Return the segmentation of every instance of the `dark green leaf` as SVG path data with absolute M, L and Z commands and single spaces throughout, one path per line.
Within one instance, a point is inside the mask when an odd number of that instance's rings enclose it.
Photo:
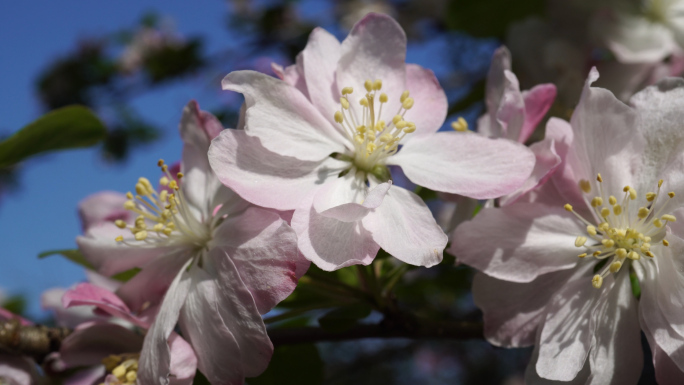
M 15 295 L 10 297 L 6 299 L 6 301 L 0 304 L 0 308 L 1 307 L 17 315 L 23 315 L 26 309 L 27 302 L 25 298 L 19 295 Z
M 63 250 L 52 250 L 43 252 L 38 255 L 39 259 L 45 258 L 49 256 L 56 255 L 60 255 L 68 259 L 77 264 L 89 269 L 93 270 L 94 268 L 92 264 L 90 264 L 80 252 L 79 250 L 75 249 L 65 249 Z
M 362 302 L 356 303 L 340 307 L 327 313 L 318 320 L 321 327 L 329 331 L 338 332 L 346 330 L 357 324 L 359 320 L 363 319 L 370 315 L 372 310 L 369 304 Z
M 323 362 L 315 345 L 314 344 L 302 345 L 278 346 L 275 350 L 269 366 L 265 372 L 258 377 L 246 380 L 249 385 L 315 385 L 322 384 L 324 380 Z
M 449 3 L 447 24 L 450 28 L 467 32 L 469 34 L 476 37 L 494 37 L 503 38 L 510 24 L 513 22 L 521 20 L 529 16 L 543 14 L 545 7 L 546 0 L 527 0 L 523 1 L 507 0 L 456 0 Z
M 127 282 L 140 272 L 141 270 L 142 269 L 136 267 L 131 269 L 130 269 L 114 275 L 110 278 L 123 282 Z
M 87 108 L 80 106 L 69 106 L 52 111 L 18 131 L 7 139 L 0 143 L 0 167 L 7 167 L 15 164 L 29 157 L 43 152 L 92 146 L 104 138 L 106 134 L 105 128 L 101 121 Z
M 438 198 L 437 192 L 421 186 L 417 186 L 414 192 L 424 201 L 426 201 L 433 200 Z

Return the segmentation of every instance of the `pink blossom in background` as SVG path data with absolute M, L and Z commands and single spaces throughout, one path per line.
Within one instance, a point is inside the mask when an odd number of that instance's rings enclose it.
M 355 25 L 342 43 L 320 27 L 313 31 L 306 47 L 298 56 L 296 64 L 286 68 L 273 66 L 280 80 L 257 72 L 239 71 L 229 74 L 223 81 L 224 89 L 244 93 L 246 102 L 244 130 L 224 130 L 211 144 L 209 156 L 212 167 L 221 181 L 250 202 L 280 210 L 294 210 L 292 225 L 299 238 L 298 245 L 304 256 L 326 271 L 356 264 L 370 264 L 381 247 L 399 260 L 413 265 L 432 266 L 440 262 L 447 239 L 420 198 L 415 194 L 392 184 L 392 176 L 387 166 L 398 165 L 412 182 L 431 189 L 483 199 L 501 196 L 518 188 L 530 174 L 535 159 L 527 148 L 511 141 L 490 139 L 471 133 L 437 132 L 444 122 L 448 106 L 445 94 L 432 72 L 415 64 L 405 64 L 406 36 L 400 26 L 389 16 L 370 13 Z
M 548 182 L 522 199 L 504 207 L 485 209 L 472 220 L 457 227 L 450 250 L 461 261 L 483 271 L 475 279 L 473 291 L 476 303 L 484 312 L 486 337 L 495 345 L 512 347 L 536 345 L 527 374 L 527 383 L 545 383 L 550 380 L 578 383 L 603 383 L 636 384 L 641 371 L 642 360 L 640 332 L 644 331 L 652 351 L 657 378 L 660 384 L 681 383 L 684 379 L 684 307 L 684 283 L 681 265 L 684 261 L 684 230 L 681 226 L 684 189 L 684 132 L 681 127 L 684 98 L 684 80 L 668 79 L 637 93 L 626 106 L 607 90 L 590 86 L 599 77 L 595 69 L 590 75 L 570 125 L 561 119 L 551 119 L 547 126 L 547 137 L 553 137 L 563 162 Z M 635 298 L 629 272 L 634 271 L 640 286 L 640 298 Z
M 245 378 L 259 375 L 268 365 L 273 349 L 261 317 L 294 290 L 298 279 L 308 269 L 308 262 L 298 255 L 294 232 L 278 213 L 250 205 L 220 183 L 209 167 L 207 152 L 210 142 L 223 128 L 211 114 L 199 110 L 197 103 L 191 101 L 185 108 L 179 129 L 184 143 L 180 174 L 177 182 L 160 160 L 160 166 L 169 174 L 160 179 L 160 184 L 171 189 L 155 190 L 147 179 L 141 178 L 136 185 L 137 196 L 129 195 L 125 208 L 138 215 L 132 223 L 119 221 L 90 228 L 86 235 L 77 239 L 81 251 L 100 273 L 109 276 L 135 268 L 142 270 L 115 292 L 130 310 L 138 313 L 151 308 L 160 307 L 148 332 L 140 355 L 138 377 L 141 383 L 169 384 L 173 358 L 167 341 L 177 323 L 197 355 L 198 367 L 212 383 L 242 384 Z

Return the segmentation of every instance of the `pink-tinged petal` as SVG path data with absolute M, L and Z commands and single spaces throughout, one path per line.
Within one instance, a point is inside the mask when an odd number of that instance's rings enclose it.
M 375 13 L 370 13 L 354 25 L 347 38 L 342 42 L 340 59 L 338 63 L 336 75 L 338 88 L 353 87 L 352 99 L 355 103 L 365 94 L 364 81 L 379 79 L 383 81 L 382 91 L 388 95 L 390 101 L 382 108 L 386 111 L 397 111 L 400 104 L 399 97 L 406 88 L 406 75 L 405 62 L 407 41 L 405 33 L 399 24 L 389 16 Z M 416 100 L 416 105 L 420 101 Z
M 324 116 L 320 114 L 307 98 L 295 88 L 280 80 L 254 71 L 237 71 L 229 74 L 222 80 L 223 89 L 239 92 L 245 96 L 246 109 L 245 122 L 245 130 L 249 135 L 259 137 L 264 147 L 276 153 L 305 161 L 319 161 L 334 152 L 343 152 L 347 141 Z
M 66 338 L 65 338 L 60 347 L 60 358 L 66 368 L 72 368 L 83 366 L 99 365 L 104 358 L 110 355 L 139 352 L 143 345 L 143 336 L 120 325 L 103 321 L 96 321 L 86 324 L 84 324 L 78 328 Z
M 11 312 L 5 309 L 0 307 L 0 320 L 5 321 L 14 320 L 18 320 L 20 324 L 24 326 L 33 325 L 32 321 L 27 320 L 22 317 Z
M 188 262 L 174 280 L 166 293 L 159 312 L 155 321 L 149 330 L 145 338 L 139 362 L 138 378 L 141 383 L 168 385 L 170 372 L 170 349 L 167 341 L 176 325 L 179 315 L 190 289 L 190 278 L 185 270 L 191 261 Z
M 266 369 L 273 353 L 273 346 L 269 338 L 261 316 L 252 295 L 243 281 L 236 265 L 224 250 L 216 249 L 210 252 L 209 256 L 215 265 L 218 275 L 215 279 L 219 296 L 219 305 L 218 310 L 222 320 L 235 337 L 240 349 L 242 368 L 246 377 L 254 377 L 259 375 Z
M 680 78 L 667 78 L 653 86 L 647 88 L 637 94 L 630 100 L 630 104 L 634 106 L 638 115 L 638 127 L 640 132 L 648 141 L 649 145 L 645 146 L 641 155 L 644 160 L 639 171 L 638 192 L 653 191 L 656 187 L 659 179 L 665 180 L 663 187 L 667 191 L 676 191 L 677 194 L 668 205 L 682 206 L 684 202 L 684 194 L 678 194 L 684 187 L 684 131 L 681 124 L 684 117 L 684 80 Z
M 579 254 L 583 251 L 574 245 L 577 236 L 586 232 L 585 226 L 561 207 L 552 207 L 539 204 L 520 203 L 509 206 L 482 210 L 472 221 L 466 222 L 457 228 L 452 238 L 452 244 L 448 251 L 460 261 L 499 279 L 520 283 L 529 282 L 543 274 L 572 268 L 576 265 Z M 497 242 L 492 242 L 492 236 L 497 238 Z
M 565 381 L 561 382 L 540 377 L 536 370 L 536 364 L 539 359 L 539 352 L 540 348 L 539 345 L 535 345 L 530 361 L 525 371 L 525 385 L 587 385 L 587 380 L 591 373 L 590 366 L 586 361 L 582 369 L 575 378 L 569 381 Z
M 89 196 L 79 202 L 78 209 L 82 227 L 84 233 L 88 231 L 91 227 L 99 225 L 104 222 L 113 222 L 120 219 L 128 222 L 134 219 L 133 214 L 123 208 L 124 203 L 127 199 L 125 195 L 117 192 L 109 191 L 103 191 Z
M 434 74 L 432 70 L 427 69 L 415 64 L 406 64 L 406 87 L 409 91 L 411 96 L 415 101 L 414 105 L 405 115 L 406 120 L 416 123 L 416 130 L 414 135 L 429 134 L 436 132 L 443 124 L 447 115 L 448 105 L 448 101 L 445 93 Z
M 88 385 L 99 384 L 101 380 L 105 377 L 106 371 L 104 365 L 99 365 L 87 368 L 78 370 L 75 374 L 63 380 L 63 385 Z
M 488 341 L 496 346 L 509 347 L 523 347 L 533 345 L 539 324 L 544 318 L 545 307 L 550 299 L 568 280 L 574 273 L 571 269 L 542 275 L 527 283 L 518 283 L 499 280 L 478 272 L 473 282 L 473 295 L 475 303 L 483 312 L 484 320 L 485 335 Z
M 550 84 L 541 84 L 536 86 L 529 90 L 522 92 L 525 105 L 525 120 L 518 141 L 522 143 L 526 142 L 539 124 L 543 119 L 556 98 L 557 91 L 555 85 Z
M 218 312 L 219 302 L 219 295 L 214 279 L 201 269 L 193 268 L 190 273 L 192 277 L 191 289 L 181 311 L 179 324 L 183 334 L 193 347 L 196 353 L 198 362 L 198 368 L 212 384 L 242 385 L 245 381 L 241 363 L 241 351 L 234 335 L 227 327 Z
M 587 274 L 567 283 L 552 297 L 548 304 L 545 318 L 542 322 L 543 326 L 539 338 L 539 358 L 536 364 L 536 370 L 540 377 L 552 380 L 563 381 L 570 381 L 574 379 L 583 367 L 588 356 L 594 332 L 590 326 L 590 319 L 596 305 L 596 301 L 603 291 L 610 290 L 613 285 L 613 277 L 609 276 L 605 278 L 602 290 L 595 289 L 591 283 L 591 274 L 587 270 Z
M 73 328 L 82 323 L 98 318 L 93 312 L 94 308 L 89 306 L 88 307 L 84 306 L 68 309 L 64 308 L 62 301 L 62 297 L 67 291 L 67 289 L 59 288 L 53 288 L 42 293 L 41 298 L 41 306 L 43 309 L 52 311 L 57 325 L 62 327 Z
M 576 177 L 593 181 L 598 173 L 602 174 L 604 191 L 621 191 L 625 185 L 634 185 L 633 175 L 644 147 L 644 141 L 637 131 L 637 115 L 635 111 L 620 101 L 608 90 L 590 86 L 599 76 L 596 70 L 592 69 L 585 84 L 581 99 L 572 116 L 571 123 L 574 135 L 573 144 L 568 153 L 566 160 Z M 575 179 L 576 184 L 580 179 Z
M 150 305 L 155 305 L 160 303 L 171 283 L 181 270 L 183 266 L 192 256 L 192 250 L 180 250 L 176 252 L 161 256 L 143 267 L 141 271 L 119 288 L 116 293 L 130 308 L 137 312 Z
M 366 185 L 365 179 L 357 175 L 352 171 L 322 186 L 314 196 L 313 207 L 319 214 L 345 222 L 351 222 L 359 220 L 381 204 L 385 195 L 391 186 L 391 182 L 387 183 L 383 183 L 370 189 Z
M 504 73 L 505 82 L 504 87 L 504 92 L 502 96 L 498 110 L 491 112 L 495 116 L 497 123 L 501 125 L 504 131 L 504 137 L 517 142 L 521 142 L 521 136 L 525 118 L 525 109 L 524 100 L 522 95 L 517 77 L 509 70 L 505 70 Z
M 497 115 L 501 105 L 506 90 L 510 85 L 507 79 L 506 72 L 511 70 L 511 56 L 510 52 L 505 46 L 501 46 L 494 52 L 486 80 L 485 93 L 485 101 L 487 108 L 487 115 L 483 119 L 482 124 L 478 123 L 478 132 L 484 135 L 494 137 L 502 137 L 505 133 L 504 128 L 497 120 Z
M 382 204 L 371 213 L 362 219 L 362 225 L 371 232 L 373 240 L 392 256 L 406 263 L 419 266 L 431 267 L 441 262 L 448 238 L 436 222 L 430 211 L 422 200 L 415 194 L 403 188 L 391 188 L 385 196 Z
M 74 288 L 67 291 L 62 298 L 63 306 L 67 309 L 76 306 L 94 306 L 101 313 L 107 314 L 127 321 L 144 328 L 148 328 L 149 324 L 143 321 L 139 318 L 131 314 L 130 310 L 122 300 L 112 292 L 89 283 L 81 283 Z
M 300 160 L 292 157 L 285 157 L 269 151 L 263 146 L 258 138 L 251 137 L 242 131 L 232 130 L 225 130 L 213 141 L 209 151 L 209 159 L 213 169 L 220 181 L 245 199 L 260 206 L 275 208 L 279 210 L 292 210 L 301 206 L 303 199 L 311 196 L 328 178 L 335 177 L 350 164 L 329 157 L 317 162 Z
M 170 352 L 170 385 L 188 385 L 192 384 L 197 368 L 197 358 L 194 351 L 188 342 L 187 342 L 176 333 L 172 333 L 168 341 Z
M 215 244 L 210 247 L 221 248 L 232 260 L 237 268 L 241 278 L 246 287 L 252 295 L 260 313 L 264 314 L 271 310 L 275 305 L 290 295 L 296 286 L 298 279 L 308 270 L 309 262 L 300 256 L 297 249 L 297 237 L 295 232 L 276 212 L 254 207 L 237 216 L 226 219 L 214 233 Z
M 630 385 L 638 382 L 643 366 L 643 359 L 641 339 L 641 330 L 638 317 L 638 303 L 632 292 L 629 275 L 624 273 L 618 276 L 614 286 L 610 289 L 607 287 L 603 288 L 595 310 L 592 317 L 590 326 L 593 331 L 592 347 L 588 360 L 592 371 L 587 384 L 597 384 Z
M 303 62 L 303 56 L 301 51 L 296 57 L 296 63 L 285 68 L 275 63 L 271 65 L 274 72 L 279 78 L 300 91 L 306 97 L 310 100 L 304 75 Z
M 373 261 L 380 247 L 373 239 L 372 235 L 363 225 L 361 221 L 349 222 L 344 222 L 337 219 L 321 215 L 312 207 L 305 209 L 299 209 L 294 212 L 291 223 L 298 236 L 298 246 L 304 256 L 323 270 L 330 271 L 353 265 L 368 265 Z
M 578 182 L 582 177 L 576 173 L 568 159 L 568 154 L 573 146 L 574 138 L 573 129 L 569 122 L 558 118 L 552 117 L 547 123 L 546 127 L 545 140 L 552 140 L 554 143 L 554 149 L 562 160 L 561 163 L 553 174 L 549 185 L 553 184 L 558 195 L 553 197 L 558 201 L 554 204 L 563 204 L 568 203 L 579 209 L 586 206 L 582 192 L 578 187 Z
M 647 338 L 652 354 L 652 359 L 657 383 L 661 385 L 679 385 L 684 383 L 684 371 L 682 371 L 668 354 L 661 348 L 658 345 L 654 340 L 651 332 L 644 327 L 644 333 Z
M 142 267 L 158 256 L 174 251 L 177 248 L 171 247 L 131 247 L 115 241 L 116 236 L 123 235 L 126 240 L 130 235 L 128 230 L 119 229 L 112 223 L 106 223 L 90 229 L 85 236 L 79 236 L 76 240 L 79 249 L 87 260 L 93 265 L 98 272 L 106 276 L 110 276 L 137 267 Z
M 418 137 L 408 141 L 398 153 L 388 159 L 388 164 L 398 165 L 412 182 L 434 190 L 467 196 L 478 199 L 490 199 L 510 193 L 521 187 L 533 170 L 535 159 L 534 155 L 529 149 L 518 143 L 503 139 L 489 139 L 473 133 L 440 132 L 433 135 Z
M 310 34 L 305 48 L 301 53 L 309 100 L 317 108 L 320 113 L 332 123 L 334 123 L 333 115 L 335 111 L 340 110 L 340 104 L 339 99 L 341 95 L 336 83 L 335 73 L 341 50 L 341 46 L 337 38 L 322 28 L 316 27 Z
M 529 148 L 534 153 L 536 161 L 531 175 L 518 190 L 511 194 L 502 197 L 500 201 L 500 206 L 508 205 L 514 202 L 520 197 L 530 191 L 537 188 L 545 183 L 553 174 L 560 165 L 562 161 L 561 157 L 556 153 L 555 144 L 553 140 L 546 139 L 542 141 L 532 144 Z
M 7 381 L 9 385 L 36 385 L 39 378 L 36 368 L 38 366 L 31 360 L 24 357 L 7 354 L 0 352 L 0 379 Z

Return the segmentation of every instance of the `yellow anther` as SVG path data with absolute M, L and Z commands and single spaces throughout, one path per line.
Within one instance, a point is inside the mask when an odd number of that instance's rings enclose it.
M 634 251 L 632 251 L 628 253 L 627 257 L 632 260 L 636 260 L 640 259 L 640 255 L 636 252 Z
M 622 264 L 620 261 L 616 261 L 612 263 L 611 262 L 610 269 L 609 267 L 610 272 L 615 273 L 619 271 L 622 266 Z
M 341 97 L 340 100 L 341 105 L 343 109 L 349 109 L 350 105 L 348 99 L 344 97 Z
M 400 97 L 400 102 L 403 103 L 409 96 L 409 91 L 407 90 L 405 90 Z
M 384 134 L 379 137 L 379 141 L 382 143 L 386 143 L 390 142 L 393 138 L 393 136 L 389 134 Z
M 410 98 L 408 98 L 402 102 L 402 107 L 407 110 L 411 109 L 413 107 L 414 103 L 414 99 L 409 97 Z
M 676 217 L 670 214 L 664 214 L 666 215 L 662 215 L 661 218 L 662 220 L 670 222 L 676 222 Z
M 112 375 L 114 375 L 117 379 L 122 380 L 124 380 L 127 370 L 123 365 L 119 365 L 112 370 Z
M 575 241 L 575 246 L 577 247 L 581 247 L 586 243 L 587 239 L 586 237 L 582 236 L 578 236 Z
M 654 221 L 653 219 L 653 225 L 657 228 L 661 228 L 663 226 L 663 222 L 658 218 L 657 217 Z
M 628 254 L 626 249 L 622 248 L 619 248 L 615 250 L 615 253 L 618 258 L 625 258 L 627 255 Z
M 129 200 L 125 202 L 123 207 L 127 210 L 132 210 L 136 208 L 135 202 L 131 200 Z
M 335 122 L 340 123 L 344 122 L 343 121 L 343 116 L 341 112 L 342 111 L 336 111 L 334 114 L 334 118 Z
M 409 122 L 409 124 L 407 124 L 407 126 L 403 131 L 408 134 L 408 133 L 412 133 L 416 131 L 416 127 L 415 124 Z
M 373 89 L 373 82 L 371 80 L 367 80 L 364 82 L 364 86 L 367 92 L 371 92 Z
M 464 132 L 468 131 L 468 124 L 466 120 L 462 117 L 459 117 L 456 121 L 452 122 L 451 125 L 452 129 L 453 129 L 458 132 Z
M 597 274 L 592 279 L 592 286 L 597 289 L 601 288 L 603 281 L 603 277 Z
M 579 254 L 578 257 L 581 258 L 585 258 L 587 255 L 587 253 L 581 253 L 583 254 Z
M 354 93 L 353 92 L 353 87 L 344 87 L 342 90 L 342 95 L 346 95 Z
M 386 93 L 381 93 L 379 97 L 380 104 L 381 103 L 387 103 L 388 101 L 388 97 Z
M 160 223 L 158 223 L 153 226 L 153 231 L 158 232 L 162 231 L 164 228 L 164 224 Z
M 167 172 L 168 171 L 168 167 L 166 164 L 162 166 L 161 169 L 163 172 Z
M 647 192 L 649 193 L 646 193 L 646 200 L 650 202 L 654 200 L 656 196 L 656 193 L 651 192 Z
M 580 188 L 583 192 L 588 194 L 589 193 L 591 192 L 591 185 L 589 181 L 584 179 L 581 179 L 578 183 Z
M 361 134 L 365 133 L 366 131 L 366 127 L 365 125 L 361 125 L 356 127 L 356 131 Z
M 662 185 L 664 181 L 661 179 L 658 181 L 658 186 L 659 188 L 663 186 Z
M 598 173 L 597 176 L 596 180 L 599 182 L 603 182 L 603 180 L 600 173 Z
M 616 197 L 615 197 L 611 195 L 609 198 L 609 203 L 610 205 L 614 205 L 618 202 L 617 201 Z
M 637 193 L 635 189 L 630 186 L 625 186 L 625 187 L 623 190 L 623 191 L 628 193 L 631 200 L 635 200 L 637 197 Z
M 608 248 L 612 248 L 615 244 L 615 242 L 611 239 L 604 239 L 601 241 L 604 246 Z
M 124 239 L 123 236 L 117 236 L 115 239 L 116 242 L 123 242 Z
M 159 181 L 160 185 L 165 186 L 167 186 L 169 182 L 169 180 L 166 176 L 162 176 Z
M 651 237 L 645 236 L 643 239 L 644 242 L 649 243 L 651 242 Z
M 395 126 L 398 122 L 403 120 L 403 117 L 400 115 L 395 115 L 392 119 L 393 124 L 395 124 Z
M 163 219 L 167 220 L 167 219 L 171 218 L 172 214 L 172 212 L 170 210 L 166 209 L 162 211 L 161 215 Z
M 591 254 L 595 257 L 596 257 L 600 255 L 601 253 L 600 251 L 596 251 Z
M 382 89 L 382 80 L 378 79 L 376 79 L 373 83 L 373 90 L 377 91 Z
M 616 216 L 617 216 L 621 215 L 622 211 L 622 207 L 621 205 L 615 204 L 613 207 L 613 211 Z
M 565 210 L 572 213 L 573 209 L 572 205 L 568 204 L 565 204 L 564 207 Z
M 386 124 L 384 120 L 379 120 L 376 124 L 375 128 L 378 132 L 382 131 L 386 128 Z
M 132 193 L 131 192 L 127 192 L 126 195 L 127 199 L 132 200 L 134 197 Z
M 135 239 L 139 241 L 146 239 L 148 234 L 146 230 L 142 230 L 135 233 Z
M 172 230 L 175 229 L 175 223 L 173 222 L 169 222 L 171 223 L 168 223 L 166 227 L 172 229 Z
M 364 142 L 364 137 L 361 135 L 356 135 L 355 134 L 354 139 L 358 144 L 363 144 Z
M 182 172 L 178 172 L 177 175 L 177 179 L 182 179 L 184 175 Z
M 593 236 L 595 236 L 597 234 L 596 227 L 592 225 L 588 225 L 586 229 L 587 233 Z
M 168 228 L 164 228 L 162 232 L 166 235 L 169 236 L 173 231 L 173 229 L 166 227 Z
M 606 222 L 604 222 L 599 225 L 599 230 L 606 232 L 609 228 L 609 224 Z
M 670 198 L 674 198 L 675 194 L 674 192 L 669 192 L 668 195 Z
M 607 218 L 610 214 L 610 210 L 609 209 L 604 207 L 605 208 L 601 209 L 601 215 L 603 218 Z
M 655 256 L 651 251 L 647 251 L 645 254 L 649 257 L 652 258 L 656 257 Z
M 122 220 L 117 220 L 114 222 L 117 227 L 121 229 L 125 228 L 127 226 L 125 222 Z
M 148 195 L 148 191 L 145 186 L 141 183 L 137 183 L 135 186 L 136 193 L 139 195 L 144 196 Z
M 132 384 L 135 383 L 135 382 L 137 378 L 137 372 L 135 371 L 128 371 L 125 376 L 127 381 Z
M 663 239 L 662 242 L 663 245 L 665 246 L 669 246 L 669 242 L 667 240 Z
M 648 252 L 650 249 L 650 244 L 646 243 L 644 243 L 640 248 L 640 250 L 644 253 Z
M 642 219 L 646 218 L 649 214 L 650 213 L 649 209 L 645 207 L 640 207 L 637 213 L 638 218 Z
M 402 129 L 406 127 L 408 125 L 406 121 L 402 120 L 395 123 L 395 125 L 398 129 Z
M 176 181 L 175 180 L 171 180 L 169 183 L 169 188 L 176 190 L 178 190 L 178 185 Z
M 359 100 L 359 104 L 365 107 L 368 107 L 369 105 L 368 99 L 365 97 Z
M 602 205 L 603 205 L 603 199 L 600 197 L 594 197 L 591 202 L 592 207 L 598 207 Z
M 158 167 L 160 167 L 164 165 L 164 161 L 163 159 L 159 159 L 157 163 Z
M 367 148 L 366 148 L 368 153 L 371 153 L 377 149 L 377 145 L 374 143 L 372 142 L 367 144 Z

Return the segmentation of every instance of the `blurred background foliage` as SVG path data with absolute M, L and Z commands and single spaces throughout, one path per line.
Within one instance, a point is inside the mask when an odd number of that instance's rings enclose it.
M 135 98 L 160 88 L 181 84 L 190 79 L 202 79 L 208 88 L 220 89 L 220 79 L 232 70 L 251 69 L 271 73 L 270 62 L 288 66 L 303 48 L 312 29 L 320 24 L 342 39 L 353 24 L 368 12 L 382 12 L 395 17 L 407 32 L 410 49 L 418 52 L 422 65 L 434 69 L 449 98 L 451 119 L 463 115 L 473 124 L 483 110 L 484 80 L 493 50 L 504 41 L 512 24 L 532 16 L 546 16 L 549 11 L 546 0 L 326 0 L 317 5 L 315 14 L 308 10 L 312 2 L 301 0 L 226 1 L 224 28 L 240 38 L 227 43 L 224 51 L 209 53 L 205 50 L 205 36 L 181 36 L 161 9 L 141 16 L 138 23 L 110 33 L 74 42 L 73 48 L 46 66 L 35 80 L 35 90 L 45 112 L 77 104 L 95 111 L 106 127 L 99 144 L 102 159 L 114 163 L 124 162 L 138 150 L 166 135 L 176 135 L 175 127 L 156 127 L 130 102 Z M 292 296 L 265 317 L 270 330 L 312 326 L 334 332 L 348 330 L 362 324 L 382 324 L 409 316 L 436 322 L 455 320 L 481 322 L 481 314 L 473 303 L 470 291 L 473 273 L 470 268 L 455 265 L 454 257 L 446 256 L 443 263 L 431 269 L 420 269 L 400 264 L 394 259 L 379 256 L 372 266 L 346 268 L 333 273 L 322 272 L 313 266 Z M 249 384 L 416 384 L 522 384 L 524 370 L 530 353 L 529 349 L 499 349 L 481 340 L 462 341 L 391 339 L 365 339 L 352 341 L 278 346 L 269 370 Z M 226 127 L 235 127 L 241 103 L 237 98 L 235 103 L 210 106 Z M 16 187 L 17 163 L 0 169 L 0 194 Z M 21 296 L 0 299 L 6 309 L 22 314 L 25 304 Z M 642 384 L 653 383 L 646 369 Z M 430 56 L 437 46 L 442 61 Z M 566 112 L 561 105 L 554 108 L 559 116 Z M 207 383 L 200 375 L 194 383 Z M 524 84 L 525 74 L 519 74 Z

